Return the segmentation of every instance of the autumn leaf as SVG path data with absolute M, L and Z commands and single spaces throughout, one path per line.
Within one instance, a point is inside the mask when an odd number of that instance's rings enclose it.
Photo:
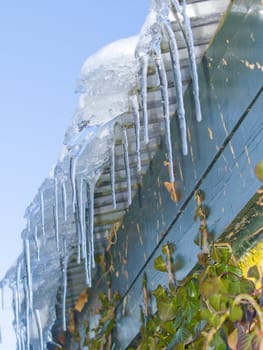
M 170 194 L 170 197 L 172 201 L 177 202 L 180 200 L 181 196 L 180 192 L 179 192 L 177 183 L 175 182 L 164 182 L 164 185 L 166 189 Z
M 84 307 L 88 301 L 88 293 L 87 288 L 84 288 L 80 294 L 78 300 L 76 301 L 74 309 L 79 312 L 83 312 L 82 311 Z

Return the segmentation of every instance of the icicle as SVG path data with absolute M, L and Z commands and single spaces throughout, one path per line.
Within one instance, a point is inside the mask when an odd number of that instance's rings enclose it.
M 89 223 L 89 269 L 91 265 L 93 267 L 95 267 L 94 250 L 94 199 L 95 183 L 94 181 L 90 181 L 89 183 L 88 181 L 88 195 Z M 90 282 L 91 280 L 91 271 L 90 273 Z
M 147 145 L 149 141 L 148 126 L 148 119 L 147 98 L 147 82 L 148 62 L 148 55 L 146 54 L 142 54 L 139 59 L 140 67 L 139 80 L 140 78 L 140 92 L 142 107 L 143 113 L 144 133 L 144 141 Z
M 72 208 L 74 213 L 75 213 L 76 207 L 76 167 L 78 158 L 76 157 L 72 157 L 70 163 L 70 176 L 72 188 Z
M 54 180 L 55 189 L 54 187 L 55 193 L 55 227 L 56 241 L 57 251 L 59 251 L 60 250 L 59 245 L 59 226 L 58 209 L 58 182 L 56 177 Z
M 1 293 L 1 307 L 3 311 L 5 307 L 4 296 L 4 286 L 2 283 L 0 287 Z
M 63 331 L 65 331 L 67 330 L 66 319 L 66 305 L 67 287 L 67 277 L 68 259 L 68 255 L 65 255 L 63 261 L 63 267 L 62 272 L 63 270 L 63 288 L 62 305 L 62 327 Z
M 84 182 L 82 177 L 80 180 L 79 199 L 78 208 L 79 206 L 80 225 L 81 244 L 82 250 L 82 258 L 85 259 L 87 258 L 87 250 L 86 233 L 85 206 L 86 208 L 85 203 L 83 200 L 83 186 Z
M 18 349 L 21 350 L 21 338 L 20 336 L 21 332 L 19 318 L 19 308 L 18 291 L 18 286 L 16 285 L 12 287 L 13 297 L 14 312 L 15 316 L 16 334 Z
M 191 27 L 190 20 L 186 12 L 186 1 L 182 0 L 182 13 L 184 20 L 184 29 L 185 29 L 183 33 L 184 34 L 187 47 L 188 51 L 190 67 L 191 74 L 193 86 L 193 93 L 195 106 L 196 118 L 199 123 L 202 119 L 201 109 L 199 97 L 199 87 L 197 69 L 195 51 L 193 36 L 192 30 Z
M 40 261 L 40 248 L 38 236 L 38 229 L 36 225 L 35 227 L 34 234 L 34 238 L 36 246 L 37 252 L 37 260 Z
M 168 40 L 170 50 L 171 63 L 175 87 L 176 98 L 177 104 L 177 113 L 179 120 L 180 127 L 181 133 L 182 146 L 183 154 L 186 155 L 188 154 L 187 133 L 185 115 L 184 103 L 183 98 L 183 90 L 181 73 L 180 66 L 179 54 L 175 36 L 169 22 L 165 21 L 162 24 L 162 28 Z
M 141 171 L 141 164 L 140 139 L 140 120 L 139 107 L 138 100 L 136 95 L 132 95 L 130 98 L 132 112 L 134 119 L 135 128 L 136 144 L 137 162 L 137 170 L 140 171 Z
M 79 221 L 80 221 L 79 218 L 79 212 L 77 211 L 74 212 L 74 217 L 76 225 L 77 241 L 77 263 L 80 264 L 81 260 L 81 236 Z
M 45 232 L 45 220 L 44 205 L 44 198 L 43 191 L 40 191 L 40 197 L 41 213 L 41 218 L 42 232 L 44 239 L 46 235 Z
M 30 310 L 33 310 L 33 301 L 32 282 L 31 268 L 30 255 L 30 251 L 29 240 L 27 239 L 25 239 L 25 247 L 26 263 L 27 281 L 28 292 L 28 296 L 29 306 Z
M 40 350 L 44 350 L 44 349 L 43 332 L 42 327 L 40 315 L 40 313 L 38 309 L 36 309 L 35 312 L 35 317 L 37 325 L 38 331 L 39 340 L 39 344 Z
M 25 308 L 26 326 L 26 350 L 30 350 L 30 307 L 31 309 L 30 302 L 30 294 L 28 286 L 28 283 L 26 283 L 25 287 L 24 285 L 25 295 Z
M 124 159 L 125 167 L 127 183 L 128 202 L 128 205 L 130 205 L 132 201 L 131 184 L 131 178 L 129 162 L 128 145 L 128 140 L 126 127 L 122 129 L 123 133 L 123 141 Z
M 63 206 L 64 220 L 66 223 L 67 219 L 67 198 L 66 185 L 64 180 L 63 179 L 62 186 L 62 196 Z
M 110 172 L 111 184 L 112 202 L 113 208 L 116 209 L 116 200 L 115 183 L 115 141 L 113 136 L 112 146 L 111 144 L 110 166 Z
M 156 49 L 156 54 L 155 61 L 160 82 L 160 88 L 162 99 L 163 113 L 165 121 L 165 125 L 166 139 L 168 155 L 169 165 L 169 178 L 172 183 L 175 181 L 173 170 L 173 162 L 172 145 L 171 141 L 170 122 L 169 104 L 168 87 L 168 83 L 164 64 L 162 56 L 160 50 L 160 48 Z

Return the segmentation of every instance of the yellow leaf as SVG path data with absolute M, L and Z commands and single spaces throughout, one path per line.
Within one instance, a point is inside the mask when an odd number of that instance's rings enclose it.
M 88 301 L 88 292 L 86 287 L 85 289 L 83 289 L 79 296 L 78 300 L 76 302 L 74 309 L 79 312 L 81 312 Z
M 235 329 L 228 337 L 227 339 L 228 345 L 231 350 L 236 350 L 237 348 L 238 336 L 237 329 Z
M 178 190 L 176 182 L 164 182 L 164 185 L 167 190 L 170 194 L 170 197 L 172 201 L 177 202 L 180 200 L 181 196 L 180 192 Z

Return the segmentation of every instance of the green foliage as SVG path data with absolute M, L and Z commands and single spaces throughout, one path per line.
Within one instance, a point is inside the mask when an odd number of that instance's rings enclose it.
M 156 257 L 154 261 L 154 268 L 160 272 L 168 275 L 168 286 L 158 285 L 156 289 L 151 291 L 148 288 L 147 275 L 143 276 L 142 287 L 144 304 L 141 308 L 141 320 L 140 337 L 135 346 L 128 349 L 149 350 L 185 350 L 228 350 L 258 350 L 263 348 L 263 316 L 261 308 L 261 291 L 257 291 L 253 282 L 243 277 L 241 270 L 229 244 L 225 243 L 218 244 L 209 242 L 210 233 L 207 227 L 206 220 L 209 214 L 208 208 L 203 204 L 205 194 L 199 190 L 195 196 L 197 204 L 194 219 L 201 221 L 198 234 L 201 251 L 198 257 L 199 265 L 182 281 L 176 281 L 176 265 L 173 258 L 175 246 L 169 242 L 162 247 L 162 254 Z M 93 338 L 86 337 L 84 344 L 95 350 L 111 350 L 114 346 L 112 336 L 115 326 L 115 309 L 120 296 L 116 293 L 112 296 L 110 278 L 105 267 L 107 259 L 105 257 L 100 260 L 103 264 L 102 269 L 107 280 L 108 292 L 99 294 L 101 305 L 98 311 L 100 318 L 98 325 L 94 330 L 95 334 Z M 261 280 L 261 273 L 255 265 L 248 272 L 248 277 L 252 277 L 256 280 Z M 153 298 L 156 309 L 152 311 Z M 85 334 L 90 334 L 88 329 Z

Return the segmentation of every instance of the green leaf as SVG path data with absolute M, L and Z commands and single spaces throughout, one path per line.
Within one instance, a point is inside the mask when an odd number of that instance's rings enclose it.
M 255 168 L 255 172 L 257 177 L 260 181 L 263 181 L 263 160 L 258 163 L 257 164 Z
M 158 285 L 156 289 L 153 291 L 152 292 L 152 296 L 153 294 L 157 302 L 160 299 L 165 299 L 167 297 L 167 293 L 165 289 L 160 285 Z
M 239 321 L 241 320 L 243 316 L 243 312 L 241 307 L 242 306 L 233 304 L 230 310 L 230 314 L 229 317 L 230 321 L 235 322 L 235 321 Z
M 195 298 L 199 296 L 199 292 L 197 282 L 197 281 L 193 279 L 189 281 L 189 283 L 185 286 L 187 290 L 187 294 L 189 298 Z
M 167 300 L 157 300 L 157 308 L 159 316 L 162 322 L 163 321 L 170 321 L 174 319 L 175 319 L 177 313 L 177 309 L 171 299 L 170 301 L 168 297 Z
M 251 266 L 248 271 L 247 273 L 247 277 L 252 278 L 256 278 L 254 279 L 259 280 L 260 276 L 260 274 L 257 266 L 255 265 L 253 266 Z
M 220 310 L 221 308 L 221 304 L 222 296 L 219 294 L 212 294 L 209 298 L 209 303 L 216 312 Z
M 167 272 L 167 269 L 166 264 L 162 256 L 161 255 L 159 256 L 158 257 L 154 259 L 154 268 L 159 271 L 163 272 Z
M 240 293 L 245 293 L 249 294 L 253 292 L 255 288 L 254 283 L 252 281 L 245 279 L 241 279 L 240 284 Z
M 227 346 L 225 342 L 218 332 L 215 335 L 212 343 L 213 343 L 215 349 L 218 350 L 226 350 L 227 348 Z
M 212 278 L 207 278 L 200 286 L 200 293 L 203 297 L 207 299 L 208 298 L 212 295 L 215 294 L 219 294 L 221 293 L 226 294 L 226 289 L 223 283 L 219 277 L 210 277 Z

